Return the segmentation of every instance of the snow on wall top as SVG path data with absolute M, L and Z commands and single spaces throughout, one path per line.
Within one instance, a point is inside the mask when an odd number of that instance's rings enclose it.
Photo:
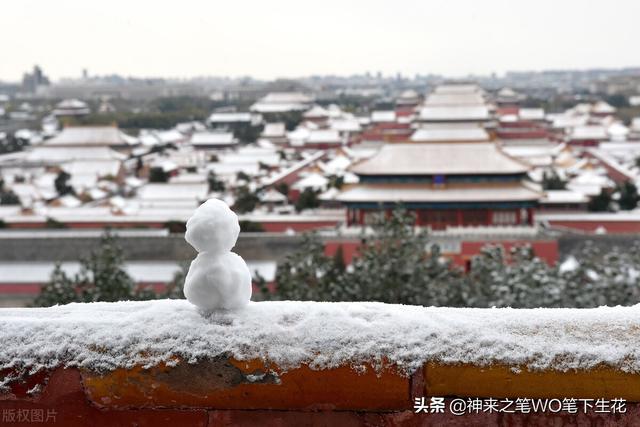
M 446 363 L 503 364 L 517 368 L 570 370 L 591 368 L 601 364 L 632 372 L 640 371 L 640 350 L 637 344 L 640 333 L 640 306 L 590 309 L 481 309 L 431 308 L 373 303 L 256 302 L 236 311 L 219 311 L 205 316 L 186 300 L 161 300 L 157 301 L 77 304 L 47 308 L 0 309 L 0 368 L 51 368 L 59 366 L 77 366 L 97 370 L 107 370 L 139 364 L 149 366 L 181 356 L 190 362 L 223 355 L 245 360 L 257 358 L 276 363 L 282 370 L 308 363 L 314 370 L 348 364 L 357 365 L 385 360 L 398 365 L 401 371 L 409 374 L 429 360 Z

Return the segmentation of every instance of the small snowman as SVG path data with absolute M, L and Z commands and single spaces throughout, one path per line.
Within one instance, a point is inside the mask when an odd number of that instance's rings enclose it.
M 185 280 L 184 293 L 188 301 L 200 308 L 207 311 L 219 309 L 236 309 L 245 306 L 250 300 L 252 291 L 251 274 L 243 258 L 230 251 L 235 245 L 240 232 L 239 222 L 237 216 L 223 201 L 216 199 L 210 199 L 197 208 L 186 224 L 185 240 L 198 251 L 198 256 L 192 261 Z

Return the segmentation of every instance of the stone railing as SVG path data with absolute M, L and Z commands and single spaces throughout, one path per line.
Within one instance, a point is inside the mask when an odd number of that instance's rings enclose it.
M 44 309 L 0 309 L 0 386 L 0 425 L 174 425 L 294 425 L 329 425 L 333 426 L 422 425 L 636 425 L 640 420 L 640 386 L 638 340 L 640 333 L 640 307 L 573 310 L 452 309 L 397 306 L 374 303 L 326 303 L 292 302 L 252 303 L 242 310 L 204 314 L 184 301 L 75 304 Z M 453 415 L 454 402 L 465 402 L 465 415 Z M 528 399 L 544 399 L 549 407 L 533 409 Z M 576 399 L 574 414 L 569 399 Z

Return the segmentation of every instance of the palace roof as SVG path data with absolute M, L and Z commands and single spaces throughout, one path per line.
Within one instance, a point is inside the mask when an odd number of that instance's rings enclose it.
M 472 141 L 489 141 L 489 135 L 483 128 L 475 126 L 459 127 L 452 127 L 438 126 L 436 127 L 427 127 L 417 129 L 410 138 L 411 141 L 420 142 L 439 142 Z
M 416 143 L 386 144 L 372 157 L 355 165 L 351 170 L 358 175 L 475 175 L 500 174 L 518 174 L 525 173 L 529 170 L 529 166 L 505 154 L 493 143 L 476 142 L 474 143 Z
M 473 92 L 471 93 L 434 93 L 428 96 L 425 102 L 425 105 L 430 106 L 455 105 L 483 105 L 485 101 L 481 94 L 477 92 Z
M 446 106 L 426 106 L 421 108 L 419 112 L 419 120 L 426 121 L 463 121 L 486 120 L 490 119 L 489 111 L 487 107 L 483 105 L 450 105 Z
M 55 137 L 44 142 L 43 146 L 127 146 L 137 144 L 137 139 L 125 134 L 116 127 L 110 126 L 80 126 L 76 127 L 65 127 L 60 134 Z

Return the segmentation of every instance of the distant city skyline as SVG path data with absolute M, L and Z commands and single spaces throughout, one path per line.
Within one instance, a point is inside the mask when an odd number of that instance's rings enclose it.
M 640 36 L 640 27 L 635 22 L 640 13 L 640 3 L 636 0 L 613 0 L 604 7 L 594 1 L 567 0 L 562 2 L 545 0 L 529 3 L 500 0 L 433 0 L 428 2 L 413 0 L 350 2 L 331 0 L 302 4 L 292 0 L 216 2 L 193 0 L 177 2 L 113 0 L 107 4 L 77 0 L 25 0 L 3 4 L 0 37 L 4 42 L 0 57 L 0 81 L 17 81 L 37 63 L 53 81 L 66 77 L 80 77 L 84 68 L 92 75 L 120 74 L 124 76 L 182 78 L 202 76 L 249 76 L 260 79 L 291 78 L 315 75 L 346 75 L 381 72 L 385 75 L 443 74 L 447 76 L 486 75 L 511 71 L 540 71 L 550 69 L 618 68 L 640 66 L 640 53 L 636 46 Z

